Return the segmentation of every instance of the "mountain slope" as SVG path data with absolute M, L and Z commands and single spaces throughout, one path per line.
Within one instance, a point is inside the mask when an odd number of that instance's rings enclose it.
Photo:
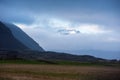
M 6 23 L 0 22 L 0 49 L 9 50 L 31 50 L 40 51 L 44 51 L 36 42 L 25 33 L 19 28 L 16 26 L 15 25 Z
M 4 24 L 0 22 L 0 49 L 7 50 L 12 50 L 25 49 L 30 49 L 27 47 L 15 38 L 14 37 L 12 34 L 12 33 L 9 28 L 7 28 Z

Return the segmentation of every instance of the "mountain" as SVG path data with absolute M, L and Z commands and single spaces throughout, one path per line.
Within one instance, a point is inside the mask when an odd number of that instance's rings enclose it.
M 0 51 L 0 59 L 4 59 L 2 60 L 7 59 L 17 59 L 32 60 L 39 60 L 50 61 L 54 61 L 52 62 L 57 61 L 64 61 L 79 62 L 106 62 L 107 60 L 106 59 L 98 58 L 93 56 L 85 55 L 75 55 L 66 53 L 62 53 L 50 51 L 38 52 L 40 51 Z
M 51 62 L 58 61 L 70 61 L 75 62 L 73 61 L 78 62 L 104 62 L 108 61 L 108 60 L 87 55 L 76 55 L 65 53 L 54 52 L 48 51 L 43 51 L 45 50 L 41 47 L 31 38 L 24 32 L 19 28 L 16 26 L 15 25 L 3 22 L 0 22 L 0 60 L 3 59 L 1 60 L 12 59 L 12 60 L 15 59 L 15 60 L 18 59 L 33 60 L 49 62 L 53 61 Z
M 0 22 L 0 50 L 20 50 L 18 51 L 23 50 L 29 50 L 40 51 L 44 51 L 42 47 L 41 47 L 30 37 L 24 32 L 19 28 L 16 26 L 12 24 L 3 22 Z
M 92 55 L 98 57 L 109 59 L 118 59 L 119 61 L 120 57 L 120 51 L 104 50 L 95 50 L 91 49 L 87 50 L 85 49 L 81 49 L 79 50 L 64 50 L 64 52 L 73 53 L 73 54 L 77 54 L 80 55 L 78 54 L 82 55 L 86 54 L 87 55 Z M 59 51 L 60 51 L 60 50 L 59 49 Z

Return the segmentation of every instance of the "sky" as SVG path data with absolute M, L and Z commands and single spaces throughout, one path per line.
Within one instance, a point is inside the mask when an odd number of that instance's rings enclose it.
M 120 11 L 120 0 L 0 0 L 0 21 L 3 21 L 15 24 L 19 27 L 35 40 L 41 46 L 47 51 L 51 51 L 64 52 L 81 55 L 91 55 L 104 58 L 111 59 L 120 59 L 120 15 L 119 17 Z

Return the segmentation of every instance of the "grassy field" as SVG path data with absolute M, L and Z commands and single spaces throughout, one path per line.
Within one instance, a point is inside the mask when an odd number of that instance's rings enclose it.
M 18 61 L 0 61 L 0 80 L 120 80 L 120 68 L 118 67 L 101 66 L 84 65 L 80 66 L 79 64 L 79 66 L 75 65 L 64 65 L 48 64 L 44 64 L 42 61 L 42 63 L 31 61 L 27 61 L 29 62 L 25 61 L 24 62 Z

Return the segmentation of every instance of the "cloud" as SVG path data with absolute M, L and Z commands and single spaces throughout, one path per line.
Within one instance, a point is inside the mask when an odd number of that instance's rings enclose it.
M 106 41 L 111 42 L 120 42 L 120 38 L 110 37 L 108 37 Z
M 77 34 L 81 32 L 73 29 L 61 29 L 57 31 L 59 32 L 57 33 L 60 33 L 64 35 L 66 35 Z
M 120 45 L 119 47 L 120 41 L 119 43 L 120 38 L 118 37 L 120 37 L 119 33 L 115 33 L 117 32 L 110 29 L 105 26 L 97 24 L 80 23 L 76 23 L 64 20 L 58 19 L 48 18 L 44 18 L 42 19 L 36 19 L 32 24 L 14 23 L 15 24 L 25 31 L 28 34 L 36 41 L 41 45 L 47 50 L 59 50 L 64 51 L 65 49 L 70 50 L 88 49 L 112 50 L 119 50 Z M 68 36 L 65 36 L 66 35 Z
M 86 34 L 100 34 L 113 32 L 111 30 L 103 29 L 105 28 L 101 25 L 95 24 L 81 24 L 83 25 L 79 25 L 78 29 L 79 29 L 81 33 Z
M 26 27 L 33 28 L 37 28 L 37 29 L 39 28 L 47 31 L 53 33 L 57 34 L 58 33 L 68 35 L 81 33 L 82 34 L 96 35 L 99 34 L 112 33 L 112 30 L 109 30 L 105 28 L 105 26 L 97 24 L 82 23 L 77 23 L 70 21 L 60 19 L 52 18 L 42 18 L 36 17 L 38 18 L 34 18 L 36 19 L 33 23 L 28 25 L 27 24 L 13 23 L 21 27 L 22 28 L 28 28 Z

